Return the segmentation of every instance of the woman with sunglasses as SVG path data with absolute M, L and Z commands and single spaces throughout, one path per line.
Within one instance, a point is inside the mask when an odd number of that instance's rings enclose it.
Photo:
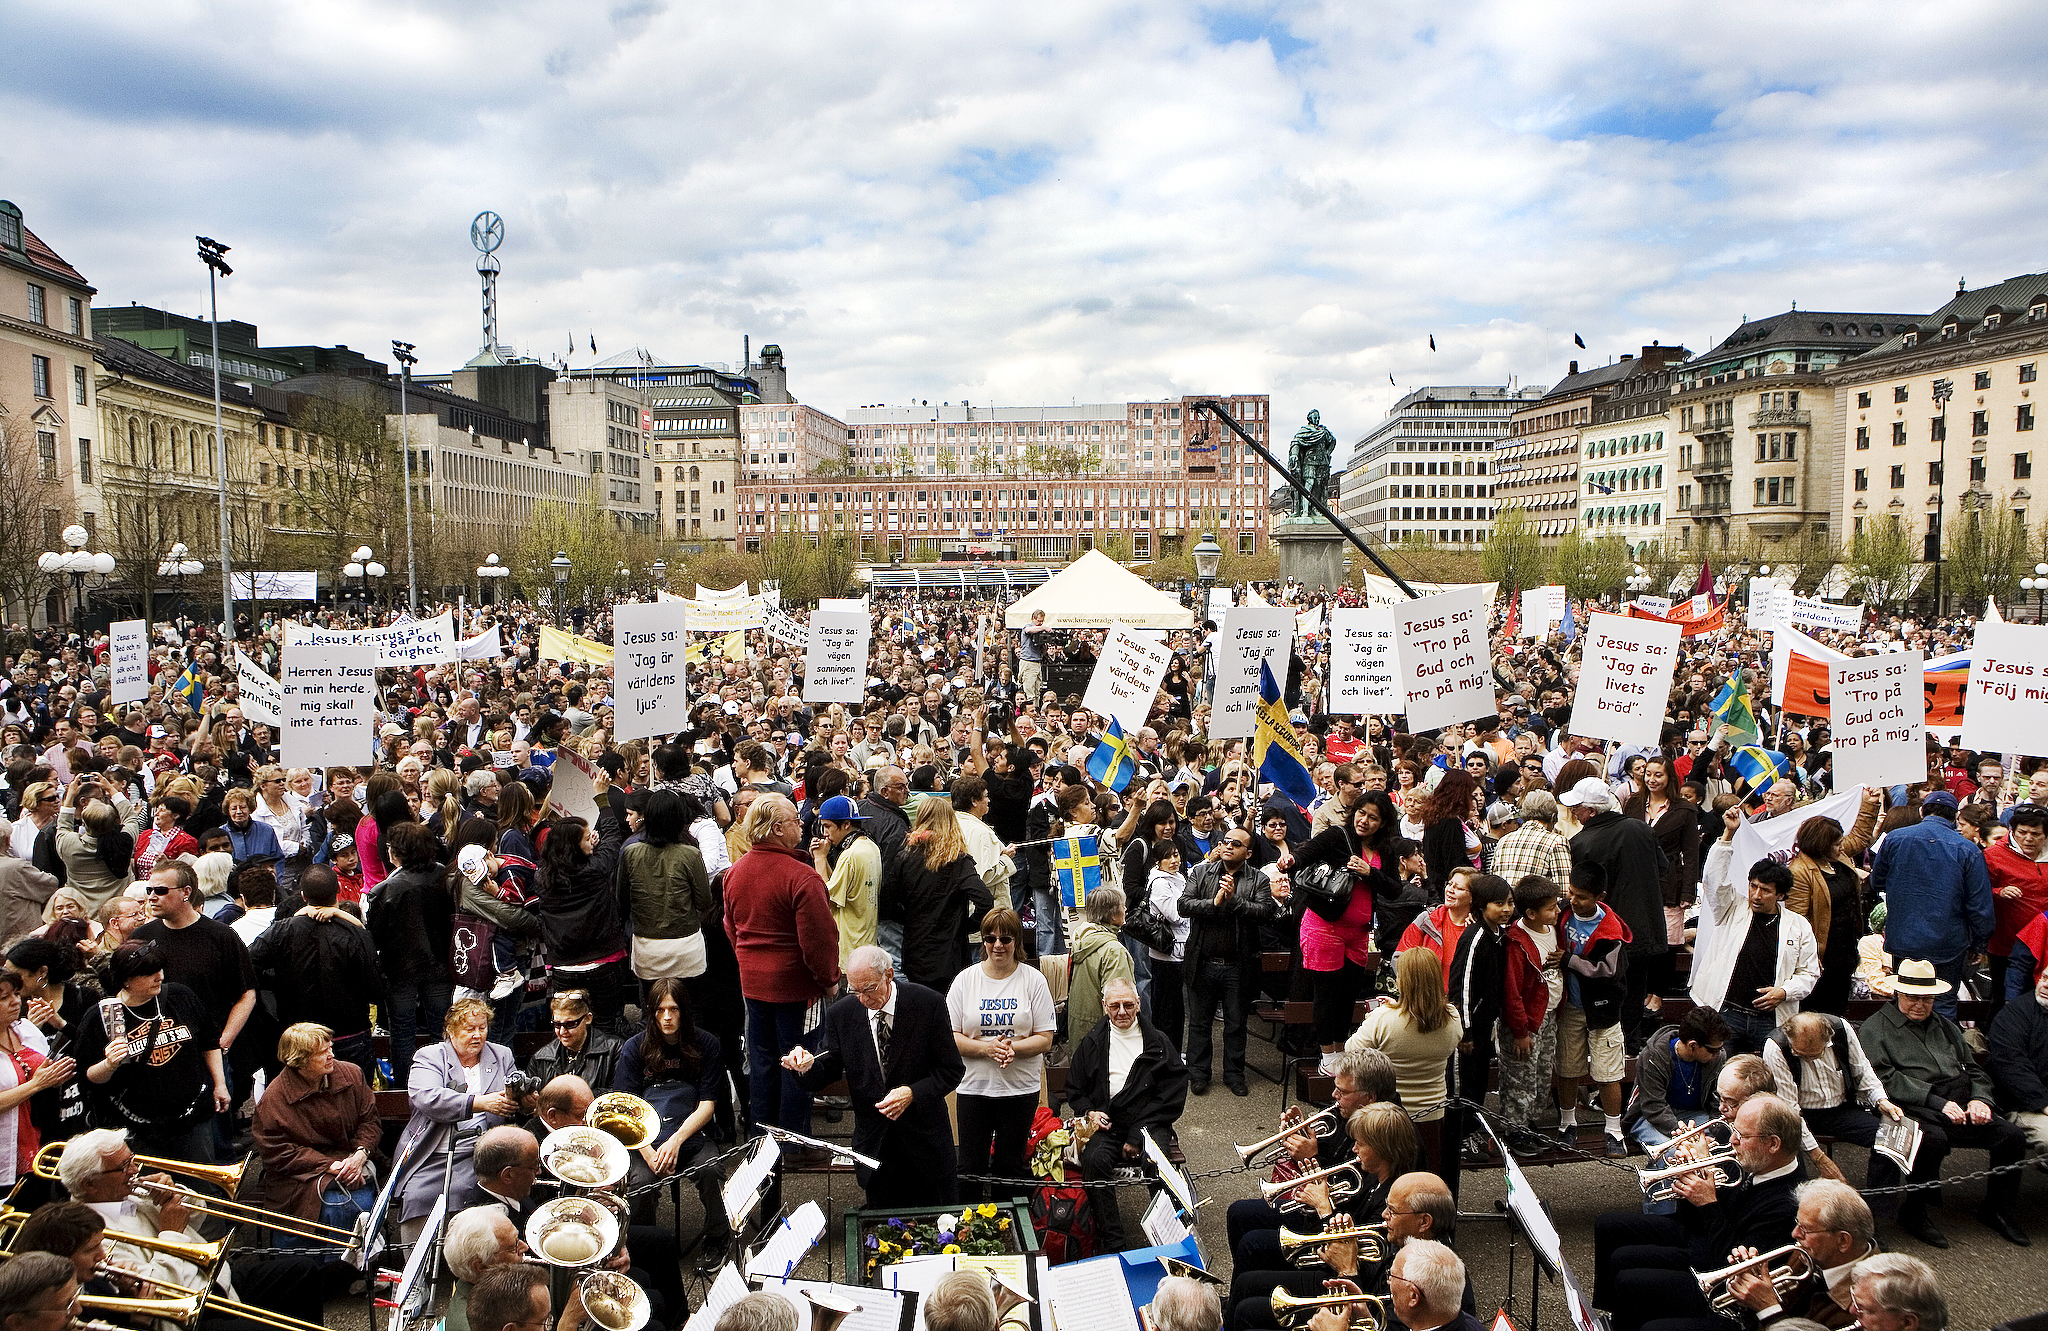
M 1055 1036 L 1056 1016 L 1048 985 L 1038 968 L 1019 966 L 1021 920 L 1015 911 L 999 904 L 980 919 L 984 960 L 957 973 L 946 998 L 957 1047 L 966 1069 L 957 1091 L 961 1172 L 1027 1178 L 1025 1152 L 1043 1078 L 1043 1056 Z M 991 1201 L 1024 1194 L 996 1186 Z
M 581 989 L 567 989 L 554 994 L 548 1002 L 554 1038 L 533 1054 L 527 1069 L 544 1085 L 557 1076 L 576 1075 L 601 1092 L 613 1084 L 623 1042 L 614 1035 L 595 1028 L 589 994 Z

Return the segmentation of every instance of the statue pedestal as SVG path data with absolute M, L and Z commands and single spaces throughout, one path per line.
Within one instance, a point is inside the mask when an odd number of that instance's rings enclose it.
M 1333 591 L 1346 582 L 1345 560 L 1351 548 L 1347 539 L 1321 517 L 1286 517 L 1272 528 L 1272 537 L 1277 547 L 1281 579 L 1296 579 L 1311 592 L 1321 588 Z

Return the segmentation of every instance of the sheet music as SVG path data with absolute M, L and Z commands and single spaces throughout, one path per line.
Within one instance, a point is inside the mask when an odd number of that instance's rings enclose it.
M 683 1331 L 711 1331 L 724 1311 L 751 1292 L 735 1264 L 727 1263 L 720 1271 L 706 1295 L 699 1309 L 686 1323 Z
M 1124 1279 L 1122 1255 L 1112 1255 L 1049 1268 L 1047 1288 L 1059 1331 L 1140 1331 L 1137 1315 Z
M 805 1299 L 803 1291 L 807 1289 L 834 1296 L 850 1304 L 859 1304 L 860 1310 L 847 1316 L 841 1324 L 841 1331 L 901 1331 L 906 1309 L 906 1300 L 921 1302 L 916 1294 L 907 1294 L 861 1286 L 851 1286 L 812 1281 L 764 1281 L 763 1291 L 778 1294 L 799 1310 L 800 1326 L 810 1326 L 813 1306 Z
M 779 1158 L 780 1146 L 773 1136 L 764 1136 L 754 1151 L 727 1182 L 722 1195 L 724 1205 L 731 1223 L 736 1229 L 741 1227 L 746 1212 L 751 1209 Z
M 747 1265 L 747 1275 L 754 1278 L 767 1277 L 779 1279 L 788 1277 L 821 1237 L 825 1226 L 825 1217 L 817 1202 L 811 1201 L 803 1204 L 796 1212 L 780 1221 L 758 1253 Z
M 1162 1193 L 1154 1196 L 1141 1221 L 1141 1226 L 1152 1246 L 1168 1246 L 1180 1243 L 1189 1236 L 1190 1231 L 1173 1204 L 1173 1199 Z
M 1141 1128 L 1145 1151 L 1158 1169 L 1161 1180 L 1180 1202 L 1186 1213 L 1191 1217 L 1197 1208 L 1197 1203 L 1189 1182 L 1171 1162 L 1154 1139 L 1148 1128 Z

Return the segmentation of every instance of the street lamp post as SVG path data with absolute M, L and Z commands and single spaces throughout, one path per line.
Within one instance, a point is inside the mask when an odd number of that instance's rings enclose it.
M 418 607 L 412 509 L 412 473 L 406 398 L 410 369 L 417 361 L 413 344 L 393 339 L 391 343 L 394 356 L 401 364 L 401 433 L 404 458 L 406 549 L 408 580 L 408 610 L 416 614 Z
M 572 566 L 572 562 L 563 551 L 559 551 L 549 565 L 553 571 L 555 579 L 554 612 L 558 624 L 563 613 L 563 602 L 566 596 L 566 585 Z
M 91 535 L 83 526 L 74 524 L 65 528 L 60 535 L 68 550 L 61 552 L 46 552 L 39 557 L 38 566 L 43 572 L 55 575 L 70 575 L 74 600 L 73 629 L 82 634 L 85 608 L 84 578 L 89 572 L 104 578 L 114 571 L 116 562 L 112 554 L 91 552 L 84 549 Z
M 228 460 L 222 401 L 222 374 L 217 301 L 217 279 L 231 275 L 233 270 L 222 257 L 231 248 L 209 237 L 197 236 L 198 256 L 209 269 L 209 294 L 212 334 L 213 393 L 216 420 L 215 441 L 217 460 L 218 494 L 223 595 L 223 634 L 231 640 L 234 636 L 233 586 L 231 564 L 231 532 L 227 482 Z
M 497 555 L 493 553 L 488 555 L 484 564 L 475 570 L 479 581 L 480 600 L 487 591 L 489 598 L 488 603 L 493 605 L 497 603 L 498 597 L 495 588 L 496 581 L 509 576 L 510 570 L 501 564 Z
M 181 542 L 173 545 L 159 564 L 157 571 L 159 577 L 174 577 L 177 581 L 177 597 L 182 602 L 184 595 L 184 581 L 189 576 L 196 576 L 204 572 L 203 562 L 190 558 L 188 548 Z M 153 620 L 153 595 L 149 609 Z

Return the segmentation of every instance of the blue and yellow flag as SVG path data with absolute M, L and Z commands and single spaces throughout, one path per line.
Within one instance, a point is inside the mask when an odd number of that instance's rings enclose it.
M 1087 774 L 1112 791 L 1120 793 L 1128 784 L 1135 772 L 1135 761 L 1131 754 L 1128 737 L 1124 734 L 1118 721 L 1111 717 L 1103 738 L 1089 759 Z
M 204 697 L 203 682 L 189 663 L 172 687 L 172 692 L 183 697 L 195 713 L 201 709 Z
M 1732 746 L 1759 746 L 1762 738 L 1752 707 L 1743 673 L 1739 669 L 1712 702 L 1711 713 L 1714 721 L 1713 734 L 1717 736 L 1721 725 L 1734 726 L 1734 734 L 1730 737 Z
M 1101 861 L 1096 837 L 1090 835 L 1055 839 L 1051 847 L 1051 862 L 1062 906 L 1067 909 L 1082 909 L 1089 895 L 1101 886 Z
M 1254 762 L 1261 776 L 1304 811 L 1319 793 L 1296 740 L 1295 734 L 1269 661 L 1262 660 L 1260 666 L 1260 700 L 1256 708 L 1253 747 Z

